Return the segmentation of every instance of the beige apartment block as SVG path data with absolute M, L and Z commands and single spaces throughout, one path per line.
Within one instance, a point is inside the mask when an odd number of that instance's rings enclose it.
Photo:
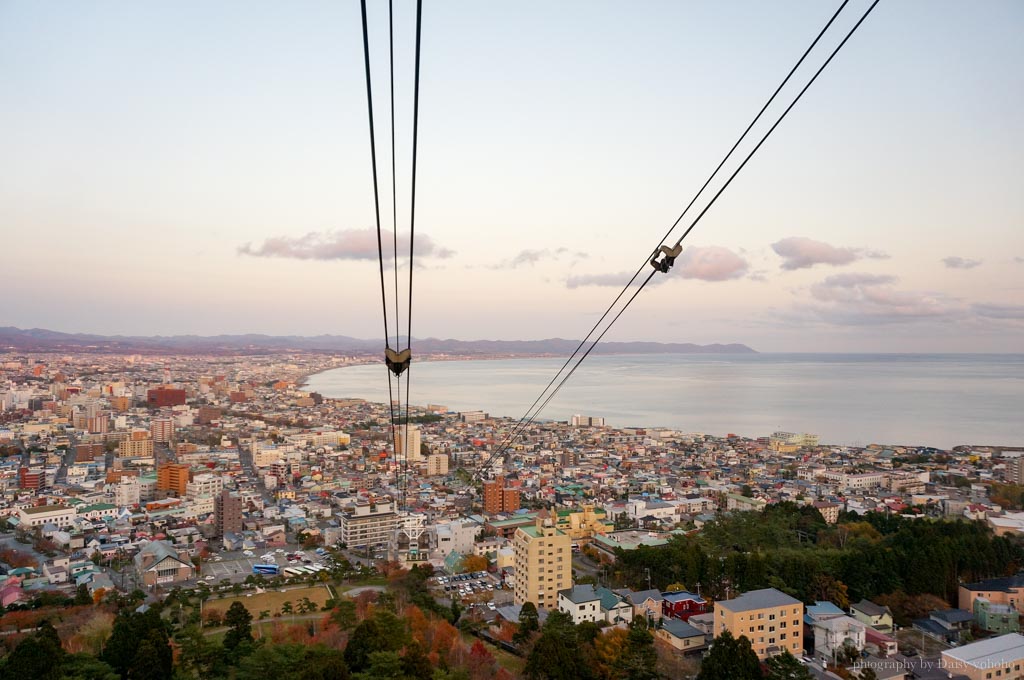
M 514 603 L 520 605 L 528 601 L 552 611 L 558 609 L 558 591 L 572 587 L 571 570 L 571 541 L 568 535 L 559 530 L 556 525 L 556 519 L 546 511 L 540 511 L 533 526 L 519 527 L 512 538 L 516 572 L 514 594 Z
M 734 599 L 716 602 L 714 612 L 714 636 L 718 636 L 727 630 L 736 638 L 743 636 L 747 637 L 760 660 L 782 653 L 785 649 L 798 656 L 802 650 L 802 619 L 804 607 L 800 601 L 773 588 L 747 592 Z

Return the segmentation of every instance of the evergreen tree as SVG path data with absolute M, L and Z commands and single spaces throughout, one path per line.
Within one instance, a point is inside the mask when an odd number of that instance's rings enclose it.
M 252 615 L 240 601 L 235 601 L 228 609 L 223 622 L 229 627 L 223 641 L 224 648 L 232 652 L 243 642 L 253 643 L 251 628 Z
M 28 678 L 37 678 L 41 680 L 57 680 L 63 676 L 60 668 L 64 655 L 57 632 L 48 621 L 44 621 L 36 632 L 22 640 L 14 650 L 6 658 L 0 670 L 0 677 L 4 680 L 22 680 Z
M 813 677 L 807 667 L 803 664 L 792 654 L 787 650 L 781 654 L 773 657 L 767 660 L 766 664 L 768 671 L 766 680 L 812 680 Z
M 92 596 L 89 592 L 88 587 L 84 584 L 80 584 L 76 590 L 76 594 L 72 604 L 80 606 L 93 604 Z
M 622 673 L 622 677 L 628 680 L 657 680 L 659 675 L 656 669 L 657 655 L 654 646 L 654 637 L 650 631 L 646 618 L 638 617 L 630 624 L 627 639 L 618 663 L 618 668 Z
M 746 637 L 742 636 L 738 639 L 734 638 L 729 631 L 725 631 L 714 641 L 709 652 L 703 659 L 698 680 L 762 680 L 763 676 L 758 658 Z
M 539 631 L 539 615 L 536 607 L 534 603 L 527 601 L 522 605 L 518 620 L 519 626 L 513 638 L 513 642 L 518 645 L 529 640 L 535 632 Z
M 569 615 L 554 610 L 548 616 L 540 635 L 529 654 L 525 668 L 525 676 L 533 680 L 588 680 L 591 676 L 590 669 L 576 634 L 575 627 Z

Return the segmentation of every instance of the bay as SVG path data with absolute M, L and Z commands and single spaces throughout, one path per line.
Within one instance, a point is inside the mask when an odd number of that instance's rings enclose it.
M 823 443 L 860 446 L 875 443 L 952 447 L 959 444 L 1024 445 L 1024 355 L 848 354 L 760 354 L 740 355 L 593 355 L 587 359 L 542 413 L 540 419 L 565 420 L 577 413 L 605 418 L 608 426 L 668 427 L 686 432 L 702 432 L 718 436 L 733 433 L 749 437 L 766 436 L 777 430 L 817 433 Z M 521 358 L 513 359 L 423 362 L 412 364 L 411 404 L 442 404 L 455 411 L 480 409 L 497 416 L 521 417 L 564 363 L 566 358 Z M 333 398 L 359 398 L 386 403 L 388 396 L 385 368 L 378 364 L 335 369 L 309 377 L 307 388 Z

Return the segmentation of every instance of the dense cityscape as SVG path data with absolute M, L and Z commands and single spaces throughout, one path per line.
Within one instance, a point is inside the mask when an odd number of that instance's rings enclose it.
M 201 677 L 248 677 L 269 664 L 324 667 L 311 677 L 560 677 L 557 666 L 598 677 L 745 677 L 734 661 L 748 655 L 754 677 L 815 677 L 988 678 L 993 658 L 1010 668 L 1024 663 L 1024 639 L 1018 633 L 1024 578 L 1013 576 L 1023 557 L 1024 447 L 964 446 L 949 450 L 880 443 L 863 448 L 832 446 L 807 433 L 713 436 L 701 433 L 610 426 L 599 414 L 532 424 L 501 457 L 493 458 L 516 421 L 478 411 L 454 413 L 436 403 L 409 407 L 408 426 L 392 434 L 389 405 L 323 397 L 302 388 L 309 374 L 366 361 L 364 357 L 298 353 L 260 356 L 0 355 L 0 477 L 4 490 L 0 634 L 9 650 L 4 677 L 17 677 L 51 643 L 79 653 L 45 654 L 55 677 Z M 170 651 L 160 676 L 141 673 L 138 641 L 154 634 Z

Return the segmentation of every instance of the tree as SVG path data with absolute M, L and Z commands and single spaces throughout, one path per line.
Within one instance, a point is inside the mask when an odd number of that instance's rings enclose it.
M 5 680 L 21 680 L 25 678 L 38 678 L 42 680 L 56 680 L 62 677 L 60 666 L 64 654 L 56 631 L 48 621 L 44 621 L 36 632 L 22 640 L 6 659 L 0 671 L 0 676 Z
M 772 657 L 766 661 L 767 673 L 766 680 L 812 680 L 813 677 L 807 667 L 803 664 L 787 649 L 782 654 Z
M 345 631 L 353 629 L 357 624 L 357 620 L 356 603 L 347 597 L 336 601 L 329 615 L 330 620 L 337 625 L 340 630 Z
M 654 649 L 654 639 L 649 629 L 647 621 L 644 617 L 638 617 L 631 622 L 625 644 L 617 664 L 624 678 L 631 680 L 657 680 L 659 675 L 656 669 L 657 661 L 657 655 Z
M 281 613 L 285 615 L 290 615 L 293 611 L 293 606 L 290 600 L 282 603 L 281 608 Z
M 93 600 L 87 586 L 83 583 L 76 588 L 76 594 L 73 603 L 77 606 L 93 605 Z
M 763 676 L 761 670 L 760 663 L 747 638 L 741 635 L 739 639 L 734 638 L 729 631 L 725 631 L 714 640 L 709 652 L 703 660 L 697 680 L 761 680 Z
M 536 607 L 534 603 L 527 601 L 522 605 L 519 616 L 519 624 L 518 629 L 513 637 L 513 642 L 518 645 L 530 640 L 534 633 L 539 630 L 539 615 Z
M 143 613 L 131 612 L 124 610 L 116 618 L 111 636 L 104 648 L 101 658 L 123 677 L 133 678 L 140 673 L 145 673 L 145 678 L 168 678 L 172 677 L 173 654 L 170 647 L 166 627 L 160 617 L 158 608 L 152 607 Z
M 402 668 L 404 675 L 415 680 L 431 680 L 433 673 L 433 667 L 429 659 L 420 645 L 414 642 L 410 644 L 402 658 Z
M 243 642 L 253 643 L 251 628 L 252 615 L 240 601 L 236 601 L 229 607 L 223 621 L 229 628 L 224 637 L 223 644 L 227 650 L 233 651 Z
M 487 570 L 489 563 L 486 557 L 475 555 L 466 555 L 461 562 L 461 570 L 464 572 L 475 572 Z
M 545 622 L 540 635 L 529 654 L 524 671 L 525 676 L 533 680 L 565 680 L 588 679 L 592 677 L 576 635 L 575 627 L 569 615 L 556 611 L 552 611 Z

